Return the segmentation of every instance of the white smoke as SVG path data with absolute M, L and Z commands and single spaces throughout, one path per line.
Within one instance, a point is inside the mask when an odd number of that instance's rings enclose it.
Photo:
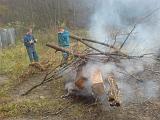
M 94 62 L 89 62 L 83 69 L 83 75 L 90 80 L 90 76 L 93 74 L 96 69 L 100 69 L 103 76 L 104 83 L 106 90 L 107 93 L 109 89 L 108 81 L 107 83 L 107 78 L 112 74 L 110 73 L 114 73 L 116 81 L 120 91 L 120 98 L 123 104 L 124 103 L 133 102 L 140 103 L 145 101 L 149 99 L 152 99 L 160 97 L 159 93 L 160 91 L 160 82 L 154 79 L 142 79 L 143 81 L 136 80 L 136 79 L 130 76 L 130 75 L 135 74 L 141 72 L 141 73 L 144 72 L 144 68 L 143 65 L 139 65 L 139 64 L 140 63 L 135 60 L 126 62 L 125 60 L 120 63 L 121 66 L 120 67 L 111 62 L 112 63 L 105 64 Z M 138 80 L 138 76 L 134 75 L 136 76 Z M 138 71 L 135 71 L 136 70 Z M 125 72 L 126 71 L 128 72 Z M 90 85 L 91 87 L 91 84 Z
M 111 33 L 117 32 L 121 34 L 125 33 L 129 33 L 135 24 L 137 24 L 133 32 L 128 39 L 121 50 L 129 55 L 134 55 L 139 56 L 144 54 L 148 54 L 152 53 L 157 54 L 160 47 L 160 37 L 159 33 L 160 29 L 160 1 L 158 0 L 102 0 L 97 0 L 94 14 L 91 18 L 91 23 L 89 29 L 90 33 L 90 37 L 98 41 L 107 43 L 111 45 L 114 43 L 114 37 L 112 37 Z M 105 76 L 113 72 L 118 79 L 122 79 L 124 76 L 124 74 L 118 72 L 123 71 L 131 74 L 135 74 L 144 71 L 144 66 L 147 65 L 154 64 L 153 56 L 149 56 L 149 58 L 145 57 L 141 59 L 131 60 L 121 60 L 117 67 L 116 63 L 99 64 L 97 65 L 101 70 L 103 72 L 103 76 L 107 77 Z M 138 90 L 142 93 L 144 98 L 151 98 L 157 96 L 157 92 L 160 88 L 157 84 L 157 82 L 152 82 L 154 81 L 151 80 L 143 82 L 143 87 L 138 85 Z M 128 81 L 118 81 L 118 83 L 122 92 L 123 97 L 124 101 L 134 100 L 137 95 L 136 89 L 131 86 L 134 85 L 126 82 Z M 119 48 L 125 39 L 126 39 L 127 35 L 117 35 L 117 41 L 115 46 Z M 108 49 L 98 45 L 92 44 L 97 48 L 103 51 L 109 52 Z M 88 66 L 93 66 L 90 62 Z M 95 65 L 91 68 L 96 68 Z
M 153 53 L 157 53 L 160 47 L 160 37 L 159 33 L 160 29 L 160 10 L 157 8 L 160 8 L 160 0 L 94 0 L 95 6 L 95 11 L 91 18 L 91 22 L 89 28 L 90 33 L 90 37 L 98 41 L 107 43 L 112 45 L 115 39 L 112 34 L 118 32 L 117 41 L 115 45 L 118 49 L 125 39 L 126 39 L 127 35 L 122 35 L 130 32 L 134 25 L 137 24 L 133 32 L 128 39 L 121 50 L 129 55 L 134 55 L 139 56 L 144 54 Z M 83 76 L 89 79 L 96 69 L 100 69 L 102 73 L 104 82 L 108 76 L 112 73 L 114 74 L 121 92 L 123 102 L 129 102 L 135 100 L 139 101 L 141 97 L 143 102 L 144 100 L 156 97 L 160 97 L 158 93 L 160 89 L 159 83 L 157 81 L 149 80 L 144 80 L 141 84 L 137 84 L 135 78 L 132 82 L 133 79 L 125 80 L 131 77 L 130 75 L 136 74 L 144 71 L 145 65 L 154 64 L 153 56 L 149 56 L 141 59 L 121 60 L 120 59 L 119 63 L 109 62 L 105 64 L 96 62 L 89 62 L 83 69 Z M 100 45 L 92 44 L 97 48 L 103 51 L 109 52 L 107 48 Z M 90 81 L 86 87 L 91 85 Z M 85 5 L 87 5 L 87 1 L 85 1 Z M 91 94 L 90 89 L 88 90 Z
M 156 98 L 160 96 L 159 93 L 160 87 L 158 83 L 157 85 L 158 81 L 152 80 L 148 80 L 141 82 L 137 84 L 132 81 L 128 82 L 123 80 L 119 80 L 118 83 L 119 88 L 121 92 L 121 99 L 123 103 L 134 102 L 138 102 L 138 103 L 146 101 L 152 99 Z
M 159 35 L 160 21 L 160 13 L 158 9 L 159 7 L 160 9 L 160 1 L 156 0 L 126 0 L 98 0 L 96 6 L 97 4 L 94 15 L 91 17 L 90 32 L 90 36 L 95 39 L 102 42 L 107 41 L 109 41 L 109 43 L 113 43 L 114 40 L 111 37 L 108 31 L 109 31 L 114 28 L 115 32 L 118 30 L 119 31 L 123 33 L 124 32 L 128 32 L 132 29 L 135 24 L 137 24 L 135 29 L 134 32 L 135 34 L 130 37 L 127 42 L 128 43 L 124 45 L 123 50 L 128 52 L 128 54 L 133 55 L 141 55 L 141 54 L 157 52 L 158 49 L 160 45 Z M 125 36 L 118 37 L 118 39 L 117 43 L 121 44 L 127 36 L 123 35 Z M 148 14 L 149 16 L 145 18 Z M 157 11 L 155 10 L 157 7 Z

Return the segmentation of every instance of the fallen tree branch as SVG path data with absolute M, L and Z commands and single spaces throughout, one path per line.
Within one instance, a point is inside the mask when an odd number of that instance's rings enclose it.
M 42 83 L 43 85 L 46 80 L 49 74 L 50 74 L 54 71 L 59 67 L 61 66 L 59 65 L 54 68 L 54 69 L 47 73 L 46 74 L 43 80 L 44 81 L 42 81 L 38 84 L 34 86 L 20 96 L 24 96 L 28 94 L 34 89 L 42 85 Z
M 50 45 L 52 44 L 46 44 L 46 46 L 47 46 L 54 49 L 58 51 L 66 52 L 71 54 L 75 56 L 75 57 L 79 57 L 80 58 L 85 59 L 87 54 L 81 54 L 75 53 L 63 48 L 56 45 L 52 45 L 54 44 Z M 106 55 L 106 56 L 110 55 L 110 53 L 106 53 L 101 51 L 100 50 L 93 47 L 89 45 L 83 41 L 81 41 L 82 43 L 91 48 L 94 50 L 96 50 L 98 52 L 102 55 Z
M 87 43 L 86 44 L 83 40 L 79 39 L 79 41 L 88 47 L 104 55 L 108 55 L 106 53 L 92 46 Z
M 21 94 L 21 96 L 23 96 L 28 95 L 31 91 L 44 84 L 45 83 L 50 82 L 52 80 L 50 79 L 51 80 L 46 80 L 46 75 L 43 81 L 42 81 L 38 84 L 34 86 L 25 92 L 26 93 Z M 58 79 L 62 77 L 63 76 L 56 76 L 54 79 Z M 53 78 L 51 79 L 53 80 Z
M 46 46 L 54 49 L 58 51 L 66 52 L 71 54 L 75 56 L 76 57 L 85 58 L 85 55 L 73 52 L 63 48 L 56 45 L 52 45 L 54 44 L 50 45 L 52 44 L 46 44 Z
M 82 38 L 75 35 L 70 35 L 70 38 L 78 40 L 86 41 L 90 42 L 95 43 L 106 46 L 107 47 L 116 49 L 114 47 L 108 44 L 94 40 L 89 39 L 85 38 Z
M 73 64 L 77 63 L 75 62 L 80 62 L 78 60 L 76 61 L 74 61 L 67 65 L 68 66 L 63 67 L 62 66 L 59 70 L 55 71 L 54 70 L 55 70 L 56 70 L 56 68 L 57 68 L 61 65 L 58 65 L 58 66 L 53 70 L 51 70 L 55 72 L 52 74 L 54 75 L 52 75 L 49 77 L 48 77 L 50 73 L 51 75 L 52 72 L 47 73 L 42 81 L 38 84 L 34 86 L 21 95 L 22 96 L 28 95 L 31 91 L 44 84 L 52 81 L 56 79 L 58 79 L 62 77 L 62 74 L 59 73 L 62 73 L 70 67 L 74 65 L 75 68 L 77 66 Z

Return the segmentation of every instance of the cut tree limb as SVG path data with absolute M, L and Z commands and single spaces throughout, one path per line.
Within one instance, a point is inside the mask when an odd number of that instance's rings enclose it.
M 76 57 L 82 58 L 82 59 L 86 58 L 86 55 L 88 54 L 82 54 L 76 53 L 71 51 L 58 46 L 53 44 L 52 45 L 50 44 L 46 44 L 46 46 L 54 49 L 58 51 L 66 52 L 71 54 L 75 56 Z M 89 45 L 83 41 L 82 41 L 85 45 L 93 49 L 94 50 L 96 50 L 98 52 L 102 55 L 106 55 L 106 56 L 110 55 L 110 53 L 106 53 L 99 50 Z
M 110 101 L 112 106 L 120 106 L 120 102 L 119 97 L 120 96 L 119 93 L 120 93 L 117 83 L 113 74 L 110 74 L 107 79 L 110 87 L 109 89 L 108 96 L 109 94 L 108 98 L 109 96 L 109 101 Z
M 50 45 L 52 44 L 46 44 L 46 46 L 54 49 L 58 51 L 66 52 L 71 54 L 75 56 L 76 57 L 85 58 L 85 55 L 76 53 L 63 48 L 56 45 L 52 45 L 54 44 Z
M 98 69 L 96 69 L 93 73 L 91 77 L 92 85 L 92 89 L 93 93 L 99 97 L 104 95 L 105 93 L 103 80 L 101 71 Z
M 77 67 L 75 64 L 78 62 L 79 62 L 79 60 L 75 60 L 77 61 L 74 61 L 70 63 L 66 66 L 62 67 L 58 70 L 55 70 L 61 65 L 59 65 L 45 75 L 44 79 L 39 83 L 31 88 L 20 96 L 23 96 L 28 95 L 31 91 L 44 84 L 52 81 L 56 79 L 58 79 L 62 77 L 62 74 L 59 73 L 62 73 L 66 70 L 72 66 Z M 53 74 L 50 76 L 48 75 Z M 52 73 L 53 72 L 55 73 Z
M 97 51 L 102 54 L 105 55 L 109 56 L 108 55 L 108 53 L 102 51 L 92 46 L 85 42 L 83 41 L 87 41 L 90 42 L 95 43 L 106 46 L 107 47 L 111 48 L 115 51 L 116 51 L 120 54 L 126 56 L 128 56 L 126 54 L 120 51 L 118 50 L 120 49 L 115 48 L 114 45 L 110 45 L 105 43 L 94 40 L 83 38 L 79 37 L 75 35 L 70 35 L 70 38 L 75 39 L 79 41 L 90 48 L 91 48 L 96 51 Z M 131 33 L 130 32 L 130 34 L 131 34 Z
M 76 39 L 78 40 L 85 45 L 90 48 L 104 55 L 106 55 L 106 53 L 92 46 L 85 42 L 81 39 Z
M 82 41 L 86 41 L 99 44 L 102 45 L 103 45 L 110 48 L 114 48 L 114 47 L 108 44 L 94 40 L 89 39 L 85 38 L 82 38 L 75 35 L 70 35 L 70 38 Z

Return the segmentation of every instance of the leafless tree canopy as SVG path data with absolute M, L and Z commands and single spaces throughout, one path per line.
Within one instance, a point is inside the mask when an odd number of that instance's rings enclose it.
M 49 27 L 54 27 L 60 24 L 66 24 L 74 27 L 75 26 L 80 26 L 82 27 L 86 25 L 88 21 L 89 21 L 87 16 L 89 16 L 92 12 L 94 8 L 94 4 L 92 1 L 89 8 L 88 5 L 83 4 L 86 2 L 83 0 L 1 0 L 0 3 L 0 9 L 3 10 L 3 15 L 1 12 L 0 15 L 0 22 L 7 23 L 13 23 L 18 21 L 26 25 L 35 25 L 35 26 L 40 28 Z

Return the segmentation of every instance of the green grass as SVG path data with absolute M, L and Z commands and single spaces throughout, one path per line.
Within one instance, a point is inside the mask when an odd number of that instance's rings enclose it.
M 28 62 L 29 62 L 27 58 L 26 52 L 24 48 L 21 44 L 16 45 L 18 46 L 7 48 L 9 49 L 5 49 L 0 52 L 1 60 L 0 58 L 1 62 L 0 60 L 1 64 L 1 71 L 0 73 L 2 74 L 15 75 L 15 76 L 19 74 L 20 74 L 23 69 L 24 68 L 25 68 Z
M 22 42 L 18 42 L 21 40 L 16 40 L 18 41 L 16 45 L 17 46 L 11 46 L 8 48 L 4 49 L 0 51 L 0 65 L 1 63 L 0 70 L 0 74 L 5 74 L 9 75 L 13 78 L 14 78 L 22 73 L 22 72 L 28 65 L 30 63 L 29 60 L 26 50 L 26 49 Z M 52 51 L 48 49 L 45 45 L 47 42 L 55 41 L 55 37 L 51 34 L 46 34 L 38 33 L 37 31 L 36 35 L 35 35 L 38 40 L 38 42 L 36 46 L 37 51 L 41 60 L 48 59 L 49 56 L 50 53 L 52 57 L 53 55 L 51 53 Z

